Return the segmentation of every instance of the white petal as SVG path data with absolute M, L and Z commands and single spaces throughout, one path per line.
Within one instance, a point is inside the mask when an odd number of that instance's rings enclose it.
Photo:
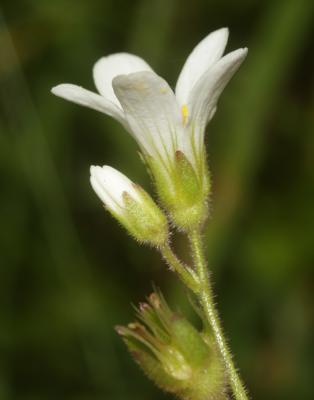
M 123 210 L 105 190 L 102 185 L 94 176 L 90 176 L 90 182 L 93 189 L 99 198 L 106 207 L 117 214 L 119 214 L 123 213 Z
M 239 49 L 228 54 L 222 58 L 213 66 L 205 72 L 195 85 L 188 99 L 188 108 L 191 114 L 190 121 L 191 127 L 195 136 L 196 145 L 201 146 L 203 142 L 204 131 L 208 122 L 215 112 L 218 99 L 223 90 L 245 58 L 248 50 L 245 48 L 243 49 Z
M 177 82 L 176 89 L 176 95 L 180 105 L 186 104 L 188 97 L 194 85 L 205 71 L 220 59 L 226 47 L 229 32 L 227 28 L 222 28 L 211 33 L 206 37 L 196 46 L 187 59 L 183 67 Z
M 135 200 L 142 202 L 141 198 L 135 188 L 133 182 L 124 175 L 115 169 L 109 166 L 91 166 L 90 171 L 91 176 L 90 181 L 93 188 L 96 193 L 101 200 L 108 208 L 117 213 L 122 213 L 124 206 L 123 193 L 126 192 Z
M 82 105 L 95 110 L 106 114 L 116 119 L 126 127 L 126 124 L 123 112 L 120 108 L 110 101 L 95 93 L 85 89 L 79 86 L 71 84 L 61 84 L 56 86 L 51 89 L 51 92 L 55 95 L 77 104 Z
M 151 68 L 144 60 L 139 57 L 132 54 L 126 53 L 116 53 L 100 59 L 96 62 L 93 68 L 93 75 L 95 84 L 97 89 L 101 95 L 115 104 L 120 107 L 119 102 L 114 93 L 112 86 L 112 82 L 113 78 L 119 75 L 127 74 L 140 71 L 151 70 Z
M 174 93 L 165 80 L 160 77 L 153 72 L 145 71 L 116 77 L 113 81 L 113 88 L 124 110 L 127 121 L 134 136 L 142 150 L 155 157 L 161 157 L 162 160 L 167 162 L 171 160 L 177 148 L 177 135 L 182 134 L 182 129 L 181 114 Z

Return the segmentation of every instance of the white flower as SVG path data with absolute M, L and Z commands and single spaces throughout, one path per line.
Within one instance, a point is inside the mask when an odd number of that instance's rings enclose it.
M 246 48 L 237 50 L 222 56 L 225 49 L 228 37 L 228 29 L 224 28 L 211 33 L 196 46 L 186 61 L 177 81 L 175 92 L 171 89 L 166 81 L 155 73 L 145 61 L 134 55 L 126 53 L 120 53 L 101 58 L 94 66 L 93 75 L 98 94 L 72 84 L 62 84 L 52 88 L 52 93 L 68 100 L 91 108 L 109 115 L 119 121 L 131 134 L 137 142 L 145 156 L 151 156 L 169 170 L 175 158 L 176 150 L 183 152 L 193 166 L 197 170 L 204 151 L 204 133 L 207 124 L 214 114 L 219 96 L 248 53 Z
M 133 182 L 124 175 L 115 169 L 109 166 L 91 166 L 90 171 L 90 182 L 95 192 L 107 208 L 112 212 L 118 215 L 124 212 L 125 206 L 123 194 L 126 193 L 139 203 L 143 202 Z
M 207 201 L 210 190 L 210 180 L 206 162 L 206 153 L 204 147 L 204 136 L 206 125 L 214 115 L 219 97 L 223 90 L 246 56 L 247 48 L 239 49 L 223 56 L 228 37 L 228 29 L 224 28 L 210 34 L 197 45 L 187 59 L 180 74 L 174 92 L 164 79 L 157 75 L 145 61 L 134 55 L 126 53 L 120 53 L 101 58 L 94 66 L 93 75 L 98 94 L 72 84 L 62 84 L 51 89 L 54 94 L 74 102 L 94 109 L 111 116 L 120 122 L 136 140 L 151 171 L 159 198 L 175 225 L 182 230 L 190 230 L 200 225 L 206 220 L 208 213 Z M 122 218 L 122 210 L 126 210 L 126 199 L 132 198 L 138 209 L 140 202 L 135 196 L 140 194 L 126 177 L 108 167 L 101 169 L 97 167 L 92 169 L 92 184 L 96 192 L 113 214 Z M 125 218 L 122 223 L 131 229 Z M 148 219 L 143 215 L 146 224 L 148 227 Z M 144 212 L 138 210 L 138 214 L 146 214 Z M 130 214 L 130 206 L 126 212 Z M 137 224 L 136 217 L 133 224 Z

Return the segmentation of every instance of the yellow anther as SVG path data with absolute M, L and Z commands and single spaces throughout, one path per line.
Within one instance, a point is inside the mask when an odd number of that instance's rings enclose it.
M 183 125 L 186 125 L 188 117 L 188 110 L 187 105 L 183 104 L 185 105 L 182 105 L 181 109 L 182 117 L 182 121 Z

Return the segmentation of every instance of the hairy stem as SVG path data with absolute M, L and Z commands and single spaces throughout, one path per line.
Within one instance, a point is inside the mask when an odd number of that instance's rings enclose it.
M 213 331 L 217 345 L 225 366 L 233 393 L 236 400 L 248 400 L 245 388 L 237 371 L 233 362 L 231 353 L 227 345 L 219 319 L 218 313 L 215 307 L 212 289 L 210 284 L 209 275 L 206 262 L 203 253 L 202 241 L 200 231 L 198 230 L 193 230 L 189 236 L 193 255 L 200 283 L 200 289 L 198 293 L 198 297 L 209 323 Z
M 177 257 L 172 250 L 168 243 L 161 247 L 160 250 L 161 254 L 169 266 L 171 270 L 175 271 L 184 284 L 195 293 L 199 291 L 199 279 L 196 273 L 189 267 L 183 264 Z

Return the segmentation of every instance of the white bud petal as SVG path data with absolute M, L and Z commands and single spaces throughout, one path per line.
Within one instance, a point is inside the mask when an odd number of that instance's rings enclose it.
M 91 166 L 90 171 L 91 174 L 90 179 L 91 185 L 98 196 L 106 206 L 114 212 L 119 213 L 123 211 L 124 206 L 123 193 L 127 192 L 135 201 L 142 202 L 142 200 L 133 183 L 133 182 L 120 172 L 109 166 Z

